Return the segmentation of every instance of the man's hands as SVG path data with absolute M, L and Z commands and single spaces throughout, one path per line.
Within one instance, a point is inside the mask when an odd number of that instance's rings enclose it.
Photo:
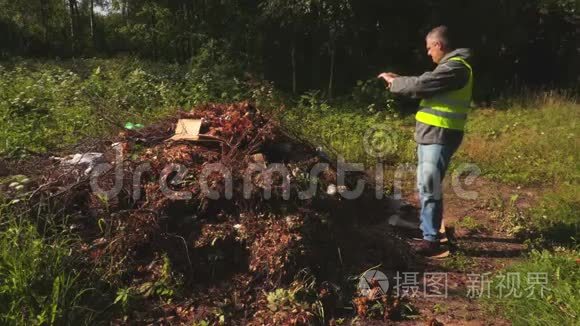
M 388 87 L 391 87 L 392 83 L 395 78 L 399 76 L 399 75 L 396 74 L 391 72 L 384 72 L 386 73 L 382 73 L 377 77 L 385 80 L 386 83 L 387 81 Z

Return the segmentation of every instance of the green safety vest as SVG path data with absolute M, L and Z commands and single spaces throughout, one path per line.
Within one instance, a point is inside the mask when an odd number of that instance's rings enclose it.
M 416 120 L 423 123 L 434 126 L 451 129 L 464 130 L 465 125 L 470 107 L 472 97 L 473 79 L 473 72 L 471 67 L 464 59 L 457 57 L 453 57 L 448 60 L 458 61 L 464 64 L 469 69 L 469 77 L 468 81 L 464 87 L 460 89 L 447 92 L 425 99 L 420 102 L 420 109 L 416 115 Z

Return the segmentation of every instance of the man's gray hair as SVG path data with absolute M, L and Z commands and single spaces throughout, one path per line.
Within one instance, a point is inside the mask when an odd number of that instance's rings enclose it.
M 446 49 L 452 49 L 452 45 L 453 45 L 449 36 L 449 31 L 447 26 L 442 25 L 434 28 L 428 33 L 426 38 L 435 40 L 441 43 L 442 46 Z

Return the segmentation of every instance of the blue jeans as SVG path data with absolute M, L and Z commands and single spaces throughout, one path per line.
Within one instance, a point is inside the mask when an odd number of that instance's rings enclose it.
M 418 144 L 417 153 L 418 157 L 417 174 L 417 187 L 419 192 L 421 208 L 420 217 L 421 224 L 420 227 L 423 233 L 423 239 L 433 242 L 438 241 L 438 232 L 441 226 L 443 215 L 443 199 L 442 182 L 450 162 L 451 157 L 457 149 L 459 145 L 428 144 L 429 145 Z

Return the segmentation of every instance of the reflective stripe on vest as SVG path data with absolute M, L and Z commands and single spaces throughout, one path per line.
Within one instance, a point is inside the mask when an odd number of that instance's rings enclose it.
M 464 119 L 468 118 L 466 113 L 462 113 L 448 112 L 435 110 L 431 108 L 427 107 L 423 107 L 425 108 L 421 108 L 421 112 L 423 112 L 442 117 L 453 119 Z
M 473 74 L 471 66 L 464 60 L 458 57 L 453 57 L 448 60 L 458 61 L 464 64 L 469 69 L 469 76 L 468 81 L 464 87 L 460 89 L 444 93 L 421 101 L 420 105 L 421 109 L 416 113 L 416 120 L 426 124 L 450 129 L 463 130 L 467 119 L 467 114 L 469 110 L 472 95 L 473 79 Z

